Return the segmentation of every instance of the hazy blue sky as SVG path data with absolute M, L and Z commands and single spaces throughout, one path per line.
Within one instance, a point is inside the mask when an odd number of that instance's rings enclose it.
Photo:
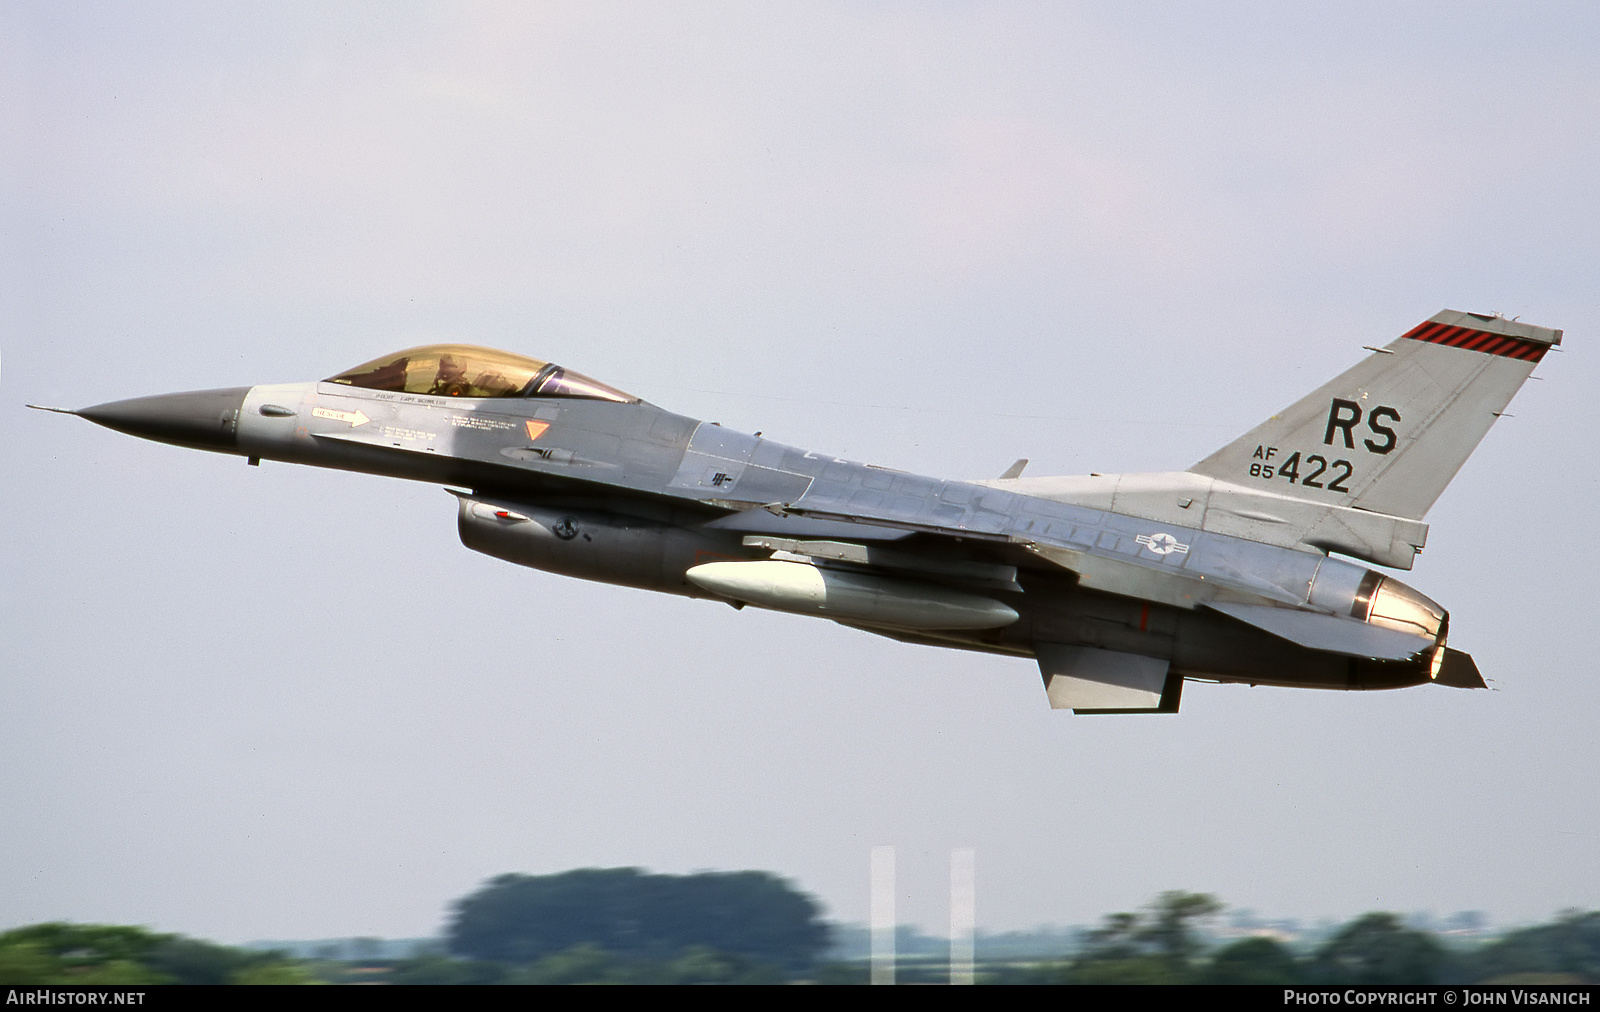
M 948 849 L 975 846 L 981 927 L 1089 920 L 1169 888 L 1205 890 L 1268 915 L 1479 909 L 1506 923 L 1599 904 L 1596 389 L 1600 378 L 1600 9 L 1591 4 L 346 4 L 0 3 L 0 650 L 0 927 L 49 919 L 131 922 L 227 940 L 434 932 L 448 903 L 493 874 L 629 864 L 664 870 L 766 868 L 793 877 L 843 919 L 865 919 L 870 846 L 899 846 L 901 916 L 936 930 L 946 922 Z M 456 339 L 553 359 L 678 411 L 830 453 L 948 477 L 988 477 L 1025 455 L 1032 474 L 1181 469 L 1442 307 L 1515 315 L 1568 333 L 1434 510 L 1429 547 L 1406 581 L 1451 608 L 1452 644 L 1472 652 L 1497 692 L 1418 689 L 1364 695 L 1191 684 L 1180 716 L 1093 718 L 1050 711 L 1031 662 L 899 645 L 827 623 L 568 580 L 490 560 L 458 545 L 452 498 L 432 486 L 178 450 L 21 407 L 323 377 L 405 345 Z

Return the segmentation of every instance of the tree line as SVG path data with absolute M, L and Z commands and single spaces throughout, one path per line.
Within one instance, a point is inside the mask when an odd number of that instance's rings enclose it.
M 1363 985 L 1505 983 L 1600 983 L 1600 912 L 1569 912 L 1548 923 L 1507 933 L 1495 941 L 1469 948 L 1448 945 L 1431 932 L 1410 926 L 1394 913 L 1372 912 L 1355 917 L 1314 948 L 1301 952 L 1265 934 L 1208 948 L 1202 928 L 1225 908 L 1213 895 L 1173 891 L 1164 893 L 1140 911 L 1109 914 L 1101 925 L 1087 933 L 1078 951 L 1064 959 L 1025 966 L 991 967 L 992 983 L 1133 984 L 1318 984 Z
M 284 984 L 364 982 L 403 984 L 708 983 L 866 983 L 866 963 L 824 962 L 830 933 L 817 901 L 778 876 L 758 871 L 657 875 L 635 868 L 578 869 L 555 875 L 502 875 L 455 903 L 440 951 L 398 960 L 295 960 L 282 953 L 251 951 L 129 926 L 42 924 L 0 933 L 0 984 Z M 1207 928 L 1225 907 L 1208 893 L 1166 892 L 1138 911 L 1114 913 L 1082 935 L 1074 951 L 1053 959 L 985 962 L 976 967 L 979 984 L 1419 984 L 1600 982 L 1600 912 L 1573 911 L 1472 947 L 1452 944 L 1387 912 L 1363 913 L 1308 949 L 1265 935 L 1214 944 Z M 903 967 L 902 981 L 940 980 L 944 970 L 927 963 Z

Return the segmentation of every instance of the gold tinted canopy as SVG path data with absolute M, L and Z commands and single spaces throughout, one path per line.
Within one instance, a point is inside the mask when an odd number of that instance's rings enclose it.
M 532 397 L 576 397 L 632 403 L 639 399 L 619 390 L 551 363 L 489 348 L 456 344 L 441 344 L 414 348 L 385 356 L 329 378 L 325 381 L 363 388 L 435 396 L 489 398 Z

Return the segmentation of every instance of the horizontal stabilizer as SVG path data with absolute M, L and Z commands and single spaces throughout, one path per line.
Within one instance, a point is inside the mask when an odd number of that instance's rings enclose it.
M 1046 643 L 1037 643 L 1035 650 L 1051 707 L 1058 709 L 1072 709 L 1077 713 L 1177 713 L 1183 678 L 1170 672 L 1167 660 L 1140 655 L 1085 647 Z
M 1428 638 L 1377 626 L 1354 619 L 1272 606 L 1213 601 L 1206 603 L 1208 607 L 1279 637 L 1311 649 L 1357 657 L 1390 660 L 1410 659 L 1433 646 L 1435 642 Z
M 1487 688 L 1486 684 L 1473 659 L 1468 653 L 1446 647 L 1443 660 L 1433 680 L 1438 684 L 1460 688 Z

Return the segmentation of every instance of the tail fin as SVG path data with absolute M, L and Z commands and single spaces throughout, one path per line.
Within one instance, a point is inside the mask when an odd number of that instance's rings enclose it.
M 1448 311 L 1439 313 L 1325 385 L 1190 468 L 1190 472 L 1236 484 L 1332 505 L 1349 506 L 1410 519 L 1422 519 L 1549 348 L 1560 343 L 1563 332 L 1491 316 Z

